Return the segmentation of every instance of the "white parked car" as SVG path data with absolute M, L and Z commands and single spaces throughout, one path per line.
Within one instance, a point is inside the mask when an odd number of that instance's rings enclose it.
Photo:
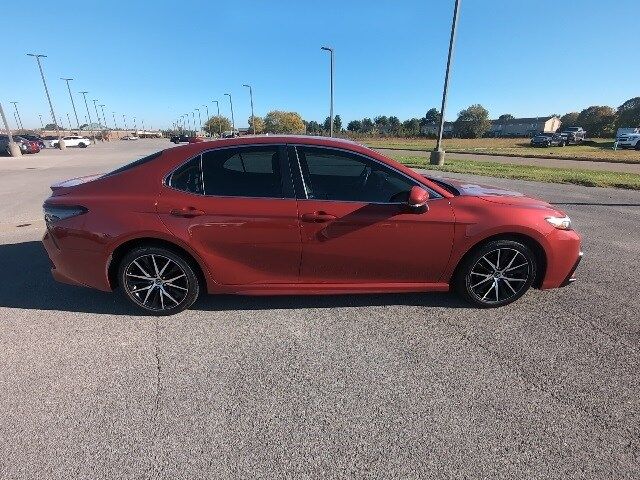
M 85 148 L 91 144 L 91 139 L 84 137 L 75 135 L 66 136 L 62 137 L 66 147 L 76 147 Z M 47 147 L 57 147 L 58 143 L 58 138 L 52 140 L 48 140 Z
M 617 136 L 616 140 L 617 148 L 635 148 L 636 150 L 640 150 L 640 132 L 638 133 L 624 133 Z
M 128 135 L 123 137 L 122 136 L 122 140 L 138 140 L 139 138 L 138 136 L 134 135 Z

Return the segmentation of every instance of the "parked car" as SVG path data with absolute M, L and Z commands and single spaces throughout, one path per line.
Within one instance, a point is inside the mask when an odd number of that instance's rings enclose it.
M 197 136 L 193 136 L 188 138 L 188 143 L 192 144 L 193 143 L 199 143 L 207 141 L 205 139 L 205 138 Z
M 182 134 L 179 135 L 175 135 L 170 138 L 171 142 L 176 144 L 181 143 L 188 143 L 190 138 L 186 135 Z
M 38 143 L 39 146 L 41 150 L 42 149 L 46 148 L 45 141 L 40 137 L 36 135 L 30 134 L 23 134 L 20 136 L 30 141 L 34 141 Z
M 14 142 L 20 142 L 21 148 L 22 153 L 29 154 L 38 153 L 41 149 L 39 143 L 35 141 L 31 141 L 21 135 L 17 136 L 13 135 Z
M 640 127 L 620 127 L 619 129 L 618 127 L 616 134 L 616 138 L 623 136 L 623 135 L 640 133 Z
M 129 135 L 122 137 L 122 140 L 137 140 L 140 138 L 137 136 L 132 134 L 130 135 Z
M 638 133 L 629 133 L 620 135 L 616 139 L 616 144 L 617 148 L 633 148 L 636 150 L 640 150 L 640 132 Z
M 20 150 L 22 154 L 30 153 L 31 148 L 30 144 L 26 139 L 22 139 L 18 136 L 13 136 L 14 141 Z M 10 155 L 9 141 L 9 137 L 6 135 L 0 135 L 0 152 L 5 154 Z
M 582 143 L 586 138 L 587 132 L 581 127 L 568 127 L 561 130 L 561 135 L 565 141 L 566 145 Z
M 77 135 L 71 135 L 62 137 L 66 147 L 76 147 L 85 148 L 91 144 L 91 140 L 85 137 Z M 49 141 L 49 147 L 58 147 L 58 138 Z
M 543 132 L 535 135 L 531 140 L 531 146 L 536 147 L 546 147 L 557 146 L 564 147 L 566 143 L 565 139 L 560 134 L 552 133 L 547 133 Z
M 581 256 L 581 241 L 566 214 L 548 203 L 499 188 L 425 176 L 366 147 L 346 140 L 299 136 L 245 137 L 168 148 L 106 174 L 74 179 L 52 185 L 52 195 L 43 203 L 47 228 L 43 242 L 51 260 L 53 277 L 59 281 L 109 291 L 119 288 L 131 303 L 149 314 L 168 315 L 189 308 L 201 292 L 257 295 L 410 292 L 457 290 L 468 302 L 479 307 L 498 307 L 515 301 L 531 287 L 546 289 L 569 285 Z

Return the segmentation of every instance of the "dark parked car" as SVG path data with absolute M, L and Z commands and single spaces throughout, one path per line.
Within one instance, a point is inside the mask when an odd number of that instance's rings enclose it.
M 40 150 L 38 145 L 34 143 L 34 144 L 28 140 L 19 136 L 14 135 L 13 138 L 14 141 L 19 148 L 22 154 L 32 153 L 36 153 Z M 0 152 L 10 155 L 9 144 L 9 140 L 7 135 L 0 135 Z
M 175 135 L 170 138 L 170 140 L 171 142 L 176 144 L 181 143 L 188 143 L 189 141 L 189 137 L 186 135 L 182 134 L 180 135 Z
M 566 145 L 582 143 L 586 138 L 587 132 L 581 127 L 568 127 L 564 128 L 560 134 L 565 141 Z
M 32 142 L 37 142 L 40 148 L 41 149 L 47 148 L 45 144 L 44 139 L 37 135 L 29 134 L 23 134 L 25 135 L 20 135 L 21 137 L 26 139 Z
M 531 140 L 531 146 L 536 147 L 545 147 L 558 146 L 562 147 L 566 145 L 566 141 L 560 134 L 552 133 L 537 133 Z

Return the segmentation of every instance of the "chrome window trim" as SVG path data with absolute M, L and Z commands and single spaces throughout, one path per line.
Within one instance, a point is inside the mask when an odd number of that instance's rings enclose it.
M 435 191 L 423 183 L 409 176 L 390 165 L 356 151 L 335 147 L 331 147 L 312 144 L 293 143 L 288 145 L 290 145 L 294 147 L 296 151 L 296 159 L 300 173 L 305 192 L 305 200 L 352 203 L 359 203 L 383 205 L 405 205 L 405 202 L 371 202 L 351 200 L 312 199 L 308 199 L 306 182 L 302 173 L 301 165 L 297 149 L 299 147 L 313 147 L 353 154 L 372 161 L 387 168 L 400 175 L 421 186 L 429 193 L 430 197 L 427 201 L 442 199 L 445 197 Z M 435 197 L 431 198 L 432 194 Z
M 277 143 L 261 143 L 259 144 L 249 144 L 235 145 L 213 148 L 202 151 L 196 155 L 190 157 L 175 167 L 163 178 L 162 185 L 169 189 L 188 195 L 193 195 L 199 197 L 214 198 L 247 199 L 287 200 L 298 200 L 294 197 L 264 197 L 242 196 L 220 195 L 208 195 L 204 193 L 202 194 L 181 190 L 171 186 L 169 183 L 172 175 L 183 166 L 199 156 L 200 158 L 200 172 L 203 191 L 205 190 L 203 168 L 203 154 L 210 152 L 234 148 L 249 147 L 263 147 L 265 146 L 286 147 L 287 144 Z

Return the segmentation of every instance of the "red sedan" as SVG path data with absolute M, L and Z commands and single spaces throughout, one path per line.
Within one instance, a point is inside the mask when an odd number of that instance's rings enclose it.
M 473 305 L 484 307 L 503 306 L 521 297 L 531 286 L 546 289 L 568 285 L 581 257 L 580 240 L 567 215 L 545 202 L 500 189 L 427 177 L 359 144 L 337 139 L 289 136 L 234 138 L 187 145 L 158 152 L 106 174 L 70 180 L 52 186 L 53 193 L 44 206 L 47 229 L 43 242 L 52 262 L 52 273 L 58 281 L 109 291 L 119 288 L 132 303 L 151 314 L 168 315 L 190 307 L 201 291 L 255 295 L 325 294 L 388 292 L 447 291 L 454 288 Z

